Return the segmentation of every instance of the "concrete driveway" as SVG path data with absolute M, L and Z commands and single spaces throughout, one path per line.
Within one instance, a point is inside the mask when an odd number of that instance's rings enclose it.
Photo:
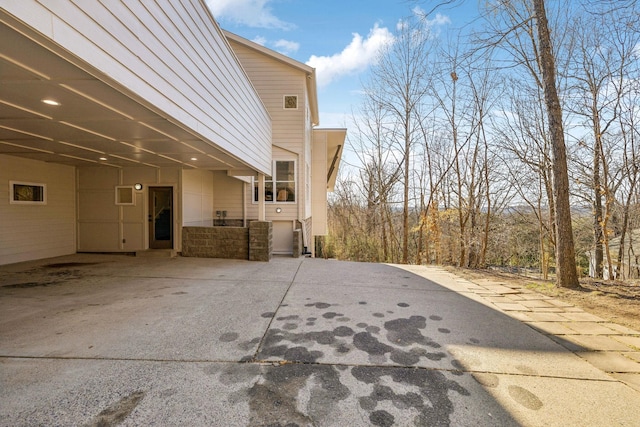
M 528 291 L 490 282 L 472 283 L 438 268 L 355 263 L 316 259 L 275 258 L 269 263 L 190 258 L 164 259 L 82 254 L 0 267 L 0 426 L 66 425 L 107 426 L 392 426 L 640 426 L 640 334 L 586 313 L 577 308 Z

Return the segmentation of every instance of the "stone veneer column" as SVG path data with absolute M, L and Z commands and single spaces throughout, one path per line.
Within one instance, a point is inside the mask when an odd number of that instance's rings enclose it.
M 272 257 L 272 221 L 252 221 L 249 225 L 249 261 L 262 261 L 269 262 Z
M 295 231 L 294 229 L 293 242 L 293 256 L 294 258 L 298 258 L 302 256 L 303 249 L 303 245 L 302 230 L 300 229 L 296 229 Z

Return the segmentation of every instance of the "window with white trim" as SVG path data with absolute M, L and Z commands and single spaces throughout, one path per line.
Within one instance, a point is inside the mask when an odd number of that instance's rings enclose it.
M 9 183 L 10 189 L 10 204 L 47 204 L 47 197 L 46 184 L 38 183 L 14 181 L 10 181 Z
M 135 205 L 135 198 L 133 190 L 134 190 L 133 186 L 116 186 L 116 194 L 115 205 Z
M 296 162 L 292 160 L 290 161 L 282 161 L 278 160 L 273 162 L 273 172 L 272 176 L 265 177 L 265 201 L 269 203 L 295 203 L 296 199 L 296 182 L 295 178 Z M 253 201 L 258 203 L 258 180 L 254 178 L 254 196 Z

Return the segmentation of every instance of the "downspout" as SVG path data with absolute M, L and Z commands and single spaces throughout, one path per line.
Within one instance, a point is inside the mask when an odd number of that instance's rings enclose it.
M 258 221 L 264 222 L 266 218 L 265 209 L 265 175 L 259 172 L 258 177 Z
M 246 201 L 247 195 L 246 193 L 248 184 L 244 183 L 243 184 L 242 198 L 242 202 L 243 222 L 243 227 L 247 228 L 247 205 Z

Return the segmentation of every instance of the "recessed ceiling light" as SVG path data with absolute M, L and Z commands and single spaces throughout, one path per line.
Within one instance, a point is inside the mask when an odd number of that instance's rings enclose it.
M 197 161 L 198 159 L 195 157 L 193 157 L 189 160 L 193 161 Z
M 108 160 L 107 157 L 100 157 L 99 160 L 104 161 Z
M 48 99 L 42 99 L 42 102 L 48 105 L 54 106 L 58 106 L 62 105 L 58 102 L 52 99 Z

